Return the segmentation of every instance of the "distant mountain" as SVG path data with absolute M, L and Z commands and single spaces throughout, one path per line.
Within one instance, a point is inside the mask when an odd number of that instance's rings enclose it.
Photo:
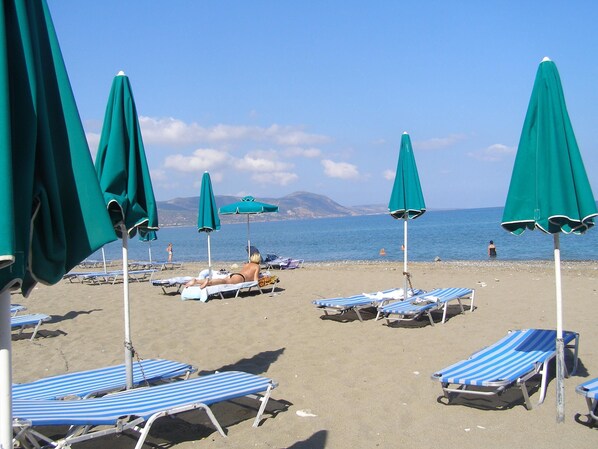
M 325 196 L 307 192 L 295 192 L 280 198 L 272 198 L 264 197 L 256 198 L 257 201 L 279 205 L 279 213 L 260 214 L 254 217 L 254 221 L 271 221 L 295 219 L 301 219 L 366 215 L 388 213 L 385 205 L 374 205 L 350 207 L 343 206 Z M 165 201 L 158 201 L 157 203 L 160 226 L 196 226 L 199 203 L 199 197 L 188 197 L 186 198 L 177 198 Z M 217 196 L 216 200 L 217 208 L 240 200 L 240 198 L 232 196 Z M 246 216 L 230 215 L 220 215 L 221 222 L 226 223 L 242 221 L 246 220 Z

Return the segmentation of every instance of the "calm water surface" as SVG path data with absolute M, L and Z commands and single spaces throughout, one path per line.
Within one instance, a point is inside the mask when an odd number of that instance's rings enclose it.
M 251 242 L 263 253 L 270 253 L 285 257 L 302 258 L 307 262 L 369 260 L 383 260 L 379 253 L 382 247 L 386 252 L 385 260 L 402 260 L 403 221 L 393 219 L 390 215 L 350 217 L 270 222 L 249 221 Z M 521 236 L 511 235 L 500 227 L 502 208 L 479 209 L 440 211 L 429 211 L 417 219 L 408 221 L 408 255 L 410 261 L 433 261 L 437 256 L 444 260 L 487 260 L 487 242 L 492 239 L 497 246 L 498 260 L 553 260 L 553 237 L 537 231 L 527 231 Z M 134 260 L 148 260 L 150 251 L 154 261 L 163 261 L 167 258 L 166 245 L 172 241 L 174 249 L 174 261 L 207 261 L 207 237 L 205 233 L 198 233 L 195 227 L 162 228 L 157 234 L 159 239 L 149 243 L 139 241 L 137 237 L 131 239 L 129 247 L 129 259 Z M 246 256 L 247 223 L 222 224 L 221 230 L 211 233 L 212 260 L 242 262 Z M 598 260 L 598 228 L 589 230 L 585 235 L 561 235 L 561 256 L 563 260 Z M 106 245 L 105 250 L 107 259 L 121 259 L 121 241 Z M 102 259 L 99 251 L 89 259 Z

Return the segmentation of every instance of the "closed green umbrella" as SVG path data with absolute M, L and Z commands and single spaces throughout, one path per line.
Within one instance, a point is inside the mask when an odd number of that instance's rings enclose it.
M 392 217 L 396 219 L 403 219 L 404 225 L 404 241 L 403 245 L 404 267 L 404 291 L 406 296 L 408 291 L 407 286 L 409 273 L 407 264 L 408 258 L 408 220 L 417 218 L 427 211 L 425 204 L 413 151 L 409 134 L 405 132 L 402 136 L 398 162 L 394 184 L 388 208 Z
M 63 275 L 102 246 L 116 238 L 104 206 L 101 192 L 96 180 L 91 157 L 50 14 L 45 1 L 31 1 L 5 0 L 0 9 L 0 168 L 0 446 L 12 449 L 12 438 L 10 290 L 19 288 L 27 296 L 36 283 L 53 284 L 61 280 Z
M 150 265 L 152 262 L 152 255 L 151 242 L 157 240 L 157 235 L 156 231 L 148 231 L 145 235 L 141 233 L 139 233 L 139 240 L 143 242 L 148 243 L 148 258 Z
M 213 193 L 211 181 L 209 173 L 207 171 L 203 173 L 199 200 L 198 221 L 198 232 L 206 232 L 207 236 L 208 259 L 209 279 L 212 275 L 211 257 L 210 234 L 212 231 L 220 229 L 220 221 L 216 205 L 216 201 Z
M 249 224 L 249 215 L 265 213 L 278 212 L 278 206 L 256 201 L 254 197 L 250 196 L 246 196 L 240 201 L 223 206 L 219 209 L 219 213 L 223 215 L 238 214 L 243 214 L 247 215 L 247 234 L 248 244 L 247 248 L 248 258 L 250 257 L 251 253 L 250 231 Z
M 128 238 L 134 236 L 138 231 L 143 236 L 153 230 L 158 230 L 158 215 L 134 100 L 129 80 L 122 71 L 113 80 L 109 97 L 96 159 L 96 171 L 112 223 L 117 233 L 122 240 L 123 259 L 125 339 L 125 358 L 127 382 L 127 388 L 132 388 L 132 367 L 133 347 L 130 335 L 129 282 L 128 275 Z
M 564 419 L 564 356 L 559 233 L 581 234 L 594 225 L 594 218 L 598 213 L 592 192 L 567 111 L 559 75 L 555 63 L 545 57 L 538 69 L 520 140 L 502 220 L 502 227 L 513 234 L 521 234 L 527 229 L 537 229 L 548 234 L 553 234 L 555 269 L 557 317 L 557 421 L 561 423 Z

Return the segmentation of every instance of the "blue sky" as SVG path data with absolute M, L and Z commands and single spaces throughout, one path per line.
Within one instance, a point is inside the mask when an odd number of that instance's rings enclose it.
M 198 196 L 202 172 L 210 171 L 215 194 L 279 197 L 300 190 L 326 195 L 343 205 L 388 204 L 403 131 L 410 133 L 427 208 L 466 208 L 504 205 L 515 155 L 537 68 L 544 55 L 553 59 L 559 70 L 569 113 L 594 192 L 598 195 L 598 70 L 596 21 L 598 6 L 594 1 L 393 1 L 171 0 L 47 0 L 93 156 L 96 151 L 112 79 L 122 69 L 131 79 L 156 199 Z

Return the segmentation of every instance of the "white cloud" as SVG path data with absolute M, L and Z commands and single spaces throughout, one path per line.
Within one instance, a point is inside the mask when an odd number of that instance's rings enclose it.
M 262 184 L 271 184 L 285 186 L 298 180 L 299 178 L 297 174 L 289 172 L 277 172 L 273 173 L 256 173 L 252 175 L 251 179 L 256 182 Z
M 299 157 L 312 158 L 316 158 L 321 156 L 321 150 L 317 148 L 313 147 L 306 148 L 300 147 L 291 147 L 284 150 L 284 155 L 287 157 Z
M 322 160 L 321 163 L 324 168 L 324 172 L 326 176 L 334 178 L 349 179 L 357 178 L 359 175 L 359 173 L 356 166 L 352 164 L 343 162 L 336 162 L 329 160 Z
M 200 172 L 224 166 L 226 164 L 230 163 L 233 159 L 227 152 L 213 149 L 196 149 L 191 156 L 185 156 L 180 154 L 168 156 L 165 158 L 164 165 L 165 168 L 169 168 L 183 172 Z
M 437 150 L 447 148 L 452 146 L 457 143 L 466 139 L 466 136 L 463 134 L 452 134 L 448 136 L 440 138 L 434 138 L 423 141 L 413 141 L 413 147 L 419 150 Z
M 388 169 L 383 172 L 383 177 L 388 180 L 391 181 L 393 181 L 396 175 L 396 172 Z
M 95 160 L 95 157 L 97 153 L 98 148 L 101 135 L 101 134 L 93 132 L 86 132 L 86 137 L 92 158 Z
M 274 172 L 287 170 L 292 167 L 292 165 L 284 162 L 277 161 L 272 158 L 263 158 L 247 155 L 240 159 L 236 159 L 234 165 L 238 170 L 256 172 Z
M 478 151 L 468 153 L 468 156 L 478 160 L 489 162 L 497 162 L 503 160 L 505 156 L 509 156 L 515 153 L 516 149 L 502 144 L 493 144 L 486 148 Z
M 157 118 L 140 116 L 139 119 L 144 141 L 149 144 L 157 144 L 175 146 L 197 145 L 203 143 L 219 143 L 235 141 L 248 141 L 269 142 L 277 145 L 286 146 L 311 145 L 330 141 L 329 137 L 305 132 L 302 127 L 292 126 L 271 125 L 267 128 L 255 126 L 244 126 L 220 124 L 210 127 L 204 127 L 196 123 L 186 123 L 181 120 L 173 118 Z

